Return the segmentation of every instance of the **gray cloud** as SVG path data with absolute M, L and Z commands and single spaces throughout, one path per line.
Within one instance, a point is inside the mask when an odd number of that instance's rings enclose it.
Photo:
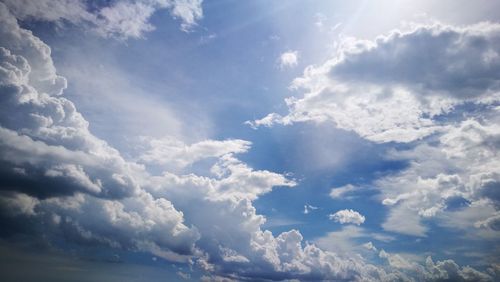
M 0 4 L 0 43 L 0 88 L 2 95 L 2 110 L 0 116 L 0 169 L 2 182 L 0 195 L 5 206 L 2 217 L 27 218 L 28 220 L 19 220 L 18 230 L 43 234 L 60 233 L 74 242 L 90 242 L 128 249 L 138 249 L 172 256 L 190 254 L 194 251 L 194 243 L 199 237 L 197 230 L 184 225 L 182 215 L 167 199 L 155 199 L 139 187 L 140 179 L 146 173 L 141 165 L 126 161 L 115 149 L 89 132 L 88 123 L 76 109 L 73 103 L 61 96 L 66 84 L 65 79 L 57 75 L 50 54 L 50 48 L 30 32 L 19 27 L 16 20 L 8 11 L 4 4 Z M 42 225 L 41 222 L 52 222 L 52 225 Z
M 500 37 L 499 26 L 495 24 L 483 23 L 463 28 L 437 25 L 420 27 L 410 32 L 394 32 L 387 36 L 378 38 L 373 42 L 358 42 L 355 49 L 347 48 L 336 63 L 330 69 L 329 76 L 335 80 L 388 85 L 404 85 L 410 87 L 415 96 L 425 96 L 440 95 L 464 99 L 487 95 L 493 91 L 498 91 L 500 87 L 500 58 L 499 53 Z
M 254 127 L 301 122 L 333 122 L 338 128 L 354 131 L 362 137 L 375 142 L 410 142 L 446 130 L 442 121 L 437 120 L 438 116 L 451 112 L 455 106 L 467 102 L 488 104 L 499 100 L 500 74 L 500 25 L 492 23 L 484 23 L 465 27 L 457 27 L 440 25 L 418 26 L 407 32 L 396 31 L 386 36 L 381 36 L 373 41 L 366 41 L 349 38 L 342 42 L 336 55 L 321 65 L 307 67 L 302 77 L 296 78 L 291 87 L 306 91 L 303 97 L 292 97 L 285 100 L 289 109 L 285 117 L 273 112 L 264 118 L 247 123 Z
M 157 175 L 150 174 L 143 165 L 127 160 L 115 149 L 89 131 L 88 124 L 72 102 L 62 97 L 66 82 L 64 78 L 58 76 L 50 55 L 50 48 L 30 32 L 20 27 L 5 5 L 0 3 L 0 90 L 2 94 L 2 110 L 0 114 L 0 170 L 2 181 L 0 220 L 5 224 L 18 224 L 11 230 L 47 240 L 61 237 L 74 244 L 87 244 L 147 252 L 172 261 L 194 263 L 203 270 L 218 277 L 231 277 L 237 279 L 251 279 L 352 280 L 375 281 L 408 278 L 399 272 L 372 265 L 357 256 L 344 256 L 321 249 L 315 245 L 304 241 L 299 231 L 293 230 L 276 235 L 262 228 L 266 218 L 258 214 L 252 202 L 277 186 L 292 187 L 297 184 L 283 175 L 264 170 L 255 170 L 234 157 L 234 153 L 246 151 L 250 144 L 242 140 L 222 141 L 207 141 L 190 146 L 175 142 L 176 146 L 158 146 L 146 152 L 147 160 L 158 161 L 160 153 L 181 159 L 181 166 L 209 157 L 218 159 L 206 176 L 192 174 L 178 175 L 167 171 Z M 178 14 L 190 13 L 179 7 Z M 235 147 L 221 149 L 221 144 Z

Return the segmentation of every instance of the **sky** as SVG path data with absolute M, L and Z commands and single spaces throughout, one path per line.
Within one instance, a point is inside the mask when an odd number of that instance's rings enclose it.
M 500 281 L 500 30 L 500 1 L 430 0 L 333 1 L 139 0 L 0 0 L 0 281 Z

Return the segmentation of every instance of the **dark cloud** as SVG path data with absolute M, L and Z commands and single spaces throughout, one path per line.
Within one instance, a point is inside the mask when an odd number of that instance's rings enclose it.
M 342 59 L 331 68 L 330 74 L 333 79 L 372 83 L 384 85 L 389 84 L 404 85 L 412 87 L 417 95 L 443 95 L 463 99 L 487 95 L 491 91 L 498 91 L 500 87 L 500 25 L 485 23 L 463 28 L 437 25 L 419 27 L 409 32 L 394 32 L 386 37 L 380 37 L 375 41 L 362 47 L 358 45 L 355 51 L 347 50 L 343 53 Z

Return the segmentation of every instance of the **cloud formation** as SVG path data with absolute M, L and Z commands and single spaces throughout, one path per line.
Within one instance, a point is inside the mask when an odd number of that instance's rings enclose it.
M 279 65 L 281 69 L 294 67 L 297 66 L 298 62 L 298 51 L 288 51 L 283 53 L 282 53 L 279 58 Z
M 224 276 L 276 279 L 294 278 L 315 279 L 354 279 L 372 275 L 367 269 L 378 273 L 375 267 L 367 266 L 359 259 L 342 258 L 304 242 L 300 232 L 293 230 L 275 236 L 269 231 L 261 230 L 266 218 L 257 214 L 251 202 L 277 186 L 294 186 L 295 182 L 281 175 L 267 171 L 256 171 L 234 157 L 233 153 L 247 151 L 249 143 L 241 141 L 205 141 L 189 146 L 174 141 L 175 146 L 154 146 L 165 156 L 174 156 L 185 160 L 182 165 L 207 157 L 217 157 L 216 162 L 205 177 L 193 174 L 181 175 L 165 172 L 160 175 L 152 175 L 140 164 L 124 159 L 118 151 L 90 132 L 88 123 L 78 111 L 73 103 L 62 96 L 67 80 L 58 76 L 50 55 L 50 48 L 30 32 L 20 27 L 5 5 L 0 3 L 0 37 L 2 44 L 0 51 L 0 88 L 2 95 L 0 122 L 0 166 L 2 178 L 0 220 L 16 226 L 14 231 L 29 236 L 50 241 L 55 238 L 63 238 L 67 243 L 104 246 L 120 249 L 147 252 L 171 261 L 192 262 L 205 271 Z M 152 149 L 144 154 L 153 160 L 156 153 Z M 236 146 L 229 148 L 224 147 L 230 143 Z
M 126 161 L 119 152 L 89 132 L 88 123 L 76 109 L 73 103 L 61 96 L 67 81 L 57 74 L 50 55 L 50 48 L 30 32 L 19 27 L 16 20 L 9 12 L 4 4 L 0 4 L 0 37 L 2 44 L 0 48 L 0 88 L 2 95 L 0 122 L 0 167 L 2 178 L 1 194 L 2 202 L 11 203 L 3 210 L 4 214 L 38 219 L 32 228 L 50 237 L 52 231 L 73 241 L 86 241 L 127 249 L 190 255 L 194 250 L 194 244 L 199 236 L 197 230 L 186 226 L 182 215 L 167 199 L 155 199 L 141 188 L 140 180 L 146 173 L 142 166 Z M 42 226 L 42 222 L 51 222 L 51 225 Z
M 415 236 L 425 236 L 430 229 L 424 221 L 433 220 L 446 227 L 480 233 L 481 238 L 493 238 L 498 235 L 498 190 L 499 184 L 498 155 L 500 79 L 500 25 L 496 23 L 481 23 L 462 27 L 439 24 L 429 25 L 416 25 L 406 32 L 396 31 L 371 41 L 344 38 L 335 56 L 321 65 L 306 67 L 303 76 L 294 80 L 292 87 L 306 92 L 302 97 L 285 99 L 289 109 L 284 117 L 274 112 L 259 120 L 248 123 L 254 127 L 278 124 L 288 125 L 297 122 L 332 122 L 336 127 L 356 132 L 360 137 L 378 143 L 398 142 L 403 143 L 413 142 L 409 149 L 390 152 L 388 159 L 407 162 L 408 166 L 401 171 L 390 174 L 374 181 L 374 186 L 381 192 L 379 201 L 390 209 L 382 226 L 385 230 Z M 330 196 L 336 200 L 355 190 L 354 186 L 348 185 L 331 190 Z
M 362 137 L 375 142 L 410 142 L 443 130 L 442 122 L 438 121 L 437 117 L 449 113 L 453 108 L 466 102 L 487 103 L 498 101 L 500 85 L 500 43 L 500 25 L 491 23 L 484 23 L 463 27 L 457 27 L 441 25 L 418 26 L 408 32 L 394 31 L 386 36 L 381 36 L 373 41 L 366 41 L 349 38 L 343 40 L 335 56 L 321 65 L 306 67 L 303 76 L 294 80 L 292 88 L 305 90 L 304 97 L 292 97 L 285 100 L 289 110 L 285 117 L 274 112 L 261 119 L 249 123 L 255 127 L 300 122 L 332 122 L 336 127 L 356 132 Z
M 111 36 L 122 39 L 133 38 L 140 38 L 147 32 L 154 30 L 154 26 L 149 21 L 151 17 L 157 10 L 168 9 L 172 16 L 181 20 L 181 30 L 188 31 L 196 25 L 196 21 L 202 18 L 203 14 L 202 9 L 202 0 L 158 0 L 114 1 L 106 6 L 90 7 L 90 4 L 81 0 L 42 0 L 38 1 L 24 0 L 2 0 L 15 17 L 21 20 L 38 20 L 62 23 L 64 21 L 82 26 L 86 26 L 98 34 L 107 37 Z
M 228 154 L 234 154 L 247 152 L 250 147 L 251 143 L 244 140 L 227 140 L 223 141 L 211 140 L 205 140 L 189 145 L 187 145 L 175 138 L 167 137 L 159 139 L 143 137 L 143 142 L 146 143 L 146 148 L 139 158 L 140 162 L 160 165 L 169 167 L 182 168 L 206 158 L 218 158 Z
M 0 93 L 0 173 L 2 180 L 0 195 L 0 220 L 16 226 L 15 232 L 50 241 L 61 237 L 69 244 L 105 246 L 110 248 L 146 252 L 170 261 L 183 262 L 198 267 L 207 273 L 206 279 L 233 280 L 278 280 L 291 279 L 310 280 L 385 281 L 411 279 L 413 274 L 400 271 L 401 262 L 386 268 L 373 265 L 360 256 L 347 256 L 323 249 L 305 240 L 297 229 L 275 234 L 262 228 L 266 221 L 265 217 L 258 214 L 253 202 L 276 187 L 294 187 L 296 182 L 281 174 L 265 170 L 255 170 L 234 156 L 249 150 L 250 142 L 235 139 L 222 141 L 206 140 L 189 145 L 179 140 L 144 137 L 147 149 L 134 160 L 129 160 L 117 150 L 91 133 L 88 122 L 71 102 L 63 96 L 67 80 L 58 75 L 51 57 L 51 48 L 30 32 L 20 27 L 16 18 L 35 17 L 51 20 L 67 19 L 61 15 L 47 14 L 37 15 L 38 6 L 21 14 L 10 1 L 10 6 L 0 3 Z M 117 2 L 102 14 L 111 27 L 110 34 L 117 33 L 127 37 L 136 37 L 149 29 L 147 20 L 157 5 L 174 5 L 169 1 Z M 156 174 L 147 170 L 146 164 L 184 168 L 207 158 L 216 160 L 202 176 L 194 173 L 178 174 L 167 168 Z M 170 6 L 174 14 L 189 22 L 201 17 L 201 13 L 191 11 L 201 3 L 197 1 L 174 1 L 179 6 Z M 339 222 L 361 224 L 365 218 L 352 209 L 337 212 Z M 455 263 L 428 263 L 443 277 L 458 277 L 445 273 Z M 489 277 L 473 269 L 456 267 L 459 277 Z M 128 16 L 140 14 L 134 23 L 127 22 Z M 76 6 L 72 16 L 82 11 L 83 7 Z M 454 144 L 454 139 L 445 139 L 443 144 Z M 394 200 L 390 193 L 384 193 L 388 200 Z M 481 197 L 495 198 L 488 193 Z M 487 174 L 483 180 L 487 184 L 489 179 Z M 461 154 L 451 150 L 451 154 Z
M 332 214 L 329 215 L 330 220 L 333 220 L 342 224 L 350 224 L 348 223 L 359 225 L 365 222 L 365 217 L 358 212 L 351 209 L 345 209 L 343 210 L 337 211 L 336 213 Z
M 498 230 L 493 223 L 499 204 L 498 189 L 500 181 L 498 168 L 500 164 L 498 160 L 500 129 L 498 125 L 499 116 L 497 109 L 489 113 L 493 117 L 481 120 L 469 119 L 449 128 L 447 132 L 441 135 L 438 140 L 431 143 L 423 143 L 410 150 L 393 152 L 392 157 L 411 160 L 409 167 L 401 172 L 390 176 L 379 179 L 375 183 L 382 193 L 381 197 L 383 204 L 393 208 L 387 220 L 383 226 L 388 230 L 424 236 L 426 228 L 420 224 L 421 219 L 436 218 L 444 213 L 449 215 L 469 210 L 473 211 L 479 206 L 492 214 L 488 216 L 483 214 L 479 216 L 484 218 L 468 219 L 473 221 L 469 227 L 485 228 L 491 231 Z M 413 227 L 408 229 L 410 223 Z

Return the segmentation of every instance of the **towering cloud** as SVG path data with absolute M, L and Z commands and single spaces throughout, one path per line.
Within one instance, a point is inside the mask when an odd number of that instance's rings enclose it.
M 251 142 L 235 139 L 222 141 L 208 140 L 187 144 L 177 139 L 144 137 L 146 148 L 130 158 L 90 132 L 87 121 L 72 102 L 63 96 L 67 80 L 58 74 L 51 57 L 51 49 L 31 32 L 20 27 L 16 18 L 92 24 L 92 28 L 105 36 L 138 37 L 151 28 L 149 18 L 156 9 L 167 8 L 183 21 L 184 29 L 193 26 L 202 15 L 199 1 L 119 1 L 91 12 L 81 1 L 4 1 L 0 8 L 0 224 L 9 225 L 11 234 L 0 233 L 6 241 L 12 233 L 47 241 L 57 246 L 62 241 L 68 245 L 104 246 L 114 249 L 141 251 L 172 261 L 188 263 L 207 273 L 206 279 L 269 280 L 297 279 L 301 280 L 390 281 L 434 279 L 492 280 L 491 276 L 469 267 L 460 267 L 453 261 L 426 262 L 425 268 L 385 252 L 378 254 L 389 263 L 381 266 L 372 265 L 363 256 L 342 254 L 324 250 L 305 240 L 297 229 L 275 234 L 263 228 L 266 218 L 258 213 L 253 202 L 277 187 L 292 188 L 297 182 L 284 175 L 266 170 L 255 170 L 236 156 L 250 150 Z M 441 174 L 430 171 L 421 172 L 418 165 L 410 164 L 403 173 L 382 178 L 377 183 L 385 205 L 419 212 L 417 216 L 430 217 L 459 205 L 462 200 L 475 205 L 485 204 L 492 209 L 498 208 L 497 186 L 498 179 L 496 155 L 498 128 L 492 124 L 497 119 L 478 121 L 473 119 L 445 128 L 430 117 L 444 112 L 457 103 L 476 97 L 483 103 L 489 102 L 481 92 L 496 91 L 497 43 L 497 26 L 488 25 L 482 29 L 472 27 L 461 29 L 428 26 L 406 34 L 394 34 L 373 45 L 359 45 L 354 49 L 346 49 L 341 57 L 326 64 L 316 78 L 317 69 L 309 68 L 305 77 L 297 80 L 296 85 L 310 89 L 311 93 L 299 100 L 289 101 L 291 112 L 286 118 L 275 115 L 259 123 L 333 119 L 339 127 L 354 130 L 372 141 L 398 141 L 394 132 L 406 132 L 403 142 L 440 130 L 444 132 L 433 145 L 423 144 L 412 150 L 394 153 L 394 157 L 413 156 L 417 150 L 428 150 L 434 154 L 413 159 L 438 165 L 454 161 L 453 171 Z M 359 87 L 350 82 L 353 69 L 384 55 L 379 49 L 401 49 L 402 57 L 411 52 L 402 47 L 411 45 L 413 37 L 449 43 L 457 41 L 453 59 L 463 59 L 464 69 L 482 69 L 487 87 L 468 80 L 460 92 L 447 91 L 446 82 L 424 83 L 417 79 L 406 79 L 412 72 L 398 64 L 374 77 L 363 73 Z M 385 114 L 384 107 L 400 105 L 408 121 L 396 122 L 394 113 L 389 114 L 380 129 L 370 123 L 357 127 L 362 115 Z M 342 210 L 331 217 L 342 223 L 363 224 L 364 216 L 352 210 Z M 495 229 L 498 213 L 493 213 L 485 218 L 478 218 L 474 227 Z M 421 194 L 410 191 L 396 192 L 393 183 L 411 183 L 422 186 Z M 480 57 L 465 58 L 461 48 L 477 48 L 485 62 L 471 63 Z M 189 167 L 201 161 L 206 161 L 208 169 L 196 175 Z M 445 78 L 451 81 L 462 77 L 452 67 Z M 348 187 L 330 195 L 337 198 L 354 189 Z M 395 227 L 389 216 L 385 229 L 399 232 Z M 341 90 L 338 101 L 330 96 L 337 87 Z M 341 86 L 332 86 L 332 81 L 342 78 L 345 82 Z M 388 84 L 387 88 L 375 86 L 379 79 Z M 332 114 L 331 109 L 339 105 L 348 106 Z M 312 84 L 326 81 L 328 85 L 317 88 Z M 404 216 L 392 209 L 396 219 Z M 474 163 L 474 168 L 467 168 L 464 163 Z M 45 8 L 57 4 L 57 11 Z M 420 96 L 415 95 L 416 90 L 426 92 Z M 190 277 L 182 271 L 179 276 Z
M 239 277 L 278 279 L 296 277 L 323 277 L 351 279 L 365 275 L 362 260 L 342 259 L 331 253 L 327 253 L 310 244 L 304 246 L 302 235 L 296 229 L 276 236 L 260 228 L 266 219 L 257 213 L 251 202 L 276 186 L 295 186 L 294 182 L 281 175 L 267 171 L 255 171 L 235 158 L 232 154 L 247 151 L 249 142 L 238 140 L 221 142 L 209 140 L 189 146 L 178 142 L 151 142 L 152 148 L 144 153 L 140 159 L 155 162 L 164 157 L 183 159 L 182 166 L 210 156 L 218 159 L 209 173 L 213 177 L 205 177 L 192 174 L 182 176 L 166 172 L 161 175 L 152 175 L 140 164 L 125 160 L 118 151 L 90 132 L 88 123 L 78 111 L 73 103 L 62 96 L 67 81 L 57 74 L 48 46 L 30 32 L 19 27 L 16 19 L 4 4 L 0 4 L 0 90 L 2 94 L 0 121 L 0 165 L 2 181 L 0 218 L 3 224 L 16 225 L 15 229 L 9 231 L 51 241 L 61 237 L 71 244 L 90 244 L 147 252 L 174 261 L 195 261 L 203 270 L 226 276 L 230 274 Z

